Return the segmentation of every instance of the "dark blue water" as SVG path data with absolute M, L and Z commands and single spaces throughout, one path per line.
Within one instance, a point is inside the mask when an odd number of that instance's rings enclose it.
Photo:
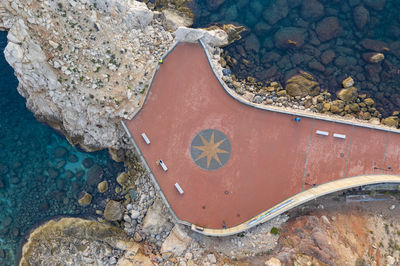
M 334 92 L 340 89 L 342 80 L 348 76 L 352 76 L 361 93 L 366 93 L 374 98 L 377 104 L 377 109 L 385 116 L 389 115 L 396 110 L 400 110 L 400 9 L 399 2 L 395 0 L 258 0 L 195 0 L 192 5 L 195 15 L 195 27 L 206 27 L 216 23 L 232 23 L 244 26 L 249 30 L 243 34 L 243 39 L 225 48 L 226 54 L 237 60 L 237 64 L 230 65 L 233 74 L 242 79 L 251 76 L 261 81 L 278 81 L 282 84 L 299 69 L 309 72 L 320 82 L 322 88 Z M 382 52 L 385 56 L 385 60 L 377 64 L 370 63 L 367 59 L 370 52 Z M 332 59 L 328 59 L 330 55 L 334 55 Z M 367 41 L 372 38 L 373 43 Z
M 0 265 L 12 265 L 16 263 L 21 242 L 32 227 L 46 220 L 59 215 L 90 216 L 95 216 L 95 209 L 103 209 L 106 197 L 115 198 L 120 197 L 114 194 L 115 183 L 113 181 L 119 172 L 123 171 L 123 165 L 113 162 L 106 151 L 87 154 L 80 152 L 49 127 L 38 122 L 25 106 L 25 99 L 18 94 L 17 89 L 18 82 L 14 75 L 12 69 L 5 60 L 3 52 L 6 45 L 6 32 L 0 32 Z M 86 180 L 89 169 L 97 166 L 97 174 L 102 175 L 102 180 L 109 180 L 110 188 L 108 193 L 98 194 L 96 188 L 87 185 Z M 90 191 L 94 197 L 92 206 L 82 207 L 77 204 L 77 199 L 80 191 Z M 86 168 L 83 164 L 84 159 Z

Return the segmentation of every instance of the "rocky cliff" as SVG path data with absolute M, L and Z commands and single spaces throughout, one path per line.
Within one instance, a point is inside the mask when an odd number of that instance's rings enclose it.
M 181 20 L 169 12 L 158 12 L 149 10 L 145 4 L 134 0 L 68 0 L 52 1 L 6 0 L 0 2 L 0 29 L 8 30 L 8 44 L 5 51 L 6 59 L 14 69 L 19 82 L 18 92 L 27 99 L 27 107 L 35 114 L 36 118 L 63 132 L 72 144 L 79 144 L 88 150 L 94 150 L 102 148 L 122 148 L 128 145 L 120 121 L 132 118 L 141 106 L 148 91 L 151 79 L 161 56 L 175 44 L 175 33 L 171 31 L 183 25 L 189 26 L 187 20 Z M 209 31 L 180 28 L 179 40 L 184 41 L 189 37 L 204 38 L 212 45 L 227 45 L 227 35 L 224 31 L 217 29 Z

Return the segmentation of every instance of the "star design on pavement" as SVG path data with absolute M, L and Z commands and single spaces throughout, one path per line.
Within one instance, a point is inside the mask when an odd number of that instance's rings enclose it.
M 205 157 L 207 157 L 207 169 L 208 167 L 209 169 L 211 160 L 215 159 L 221 166 L 222 164 L 218 156 L 218 154 L 223 153 L 229 153 L 228 151 L 220 149 L 219 146 L 226 140 L 224 139 L 220 140 L 219 142 L 215 143 L 214 135 L 214 131 L 211 136 L 209 141 L 207 141 L 201 134 L 200 137 L 204 145 L 202 146 L 194 146 L 192 147 L 202 151 L 202 153 L 197 157 L 196 161 Z

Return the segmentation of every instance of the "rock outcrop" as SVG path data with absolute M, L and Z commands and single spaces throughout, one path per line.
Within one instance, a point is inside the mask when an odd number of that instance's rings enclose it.
M 19 82 L 18 90 L 27 100 L 27 106 L 34 114 L 38 120 L 45 122 L 64 133 L 72 144 L 79 144 L 87 150 L 95 150 L 103 148 L 117 149 L 128 146 L 129 141 L 124 137 L 125 133 L 120 123 L 121 119 L 131 119 L 140 108 L 148 91 L 151 79 L 161 57 L 175 42 L 174 33 L 165 28 L 167 20 L 171 30 L 178 25 L 189 25 L 188 21 L 178 22 L 176 15 L 171 21 L 171 14 L 152 11 L 142 2 L 129 0 L 118 1 L 114 0 L 82 1 L 68 0 L 54 1 L 45 1 L 5 0 L 0 2 L 0 29 L 9 30 L 7 46 L 5 52 L 6 59 L 14 69 Z M 208 30 L 182 28 L 176 33 L 178 41 L 193 41 L 201 38 L 211 46 L 228 45 L 228 35 L 222 30 Z
M 31 233 L 27 241 L 22 248 L 22 257 L 20 263 L 21 266 L 34 265 L 41 265 L 45 262 L 49 265 L 114 265 L 118 262 L 124 261 L 129 257 L 137 256 L 138 244 L 129 240 L 124 231 L 116 227 L 111 226 L 93 221 L 76 218 L 63 218 L 58 221 L 52 220 L 37 228 Z

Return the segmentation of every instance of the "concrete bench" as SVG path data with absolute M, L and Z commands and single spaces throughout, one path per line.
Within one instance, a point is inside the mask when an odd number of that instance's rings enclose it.
M 146 143 L 146 144 L 150 144 L 150 140 L 149 139 L 145 133 L 142 133 L 141 135 L 144 140 Z
M 316 134 L 319 135 L 325 136 L 329 136 L 329 132 L 326 131 L 316 130 Z
M 174 187 L 175 185 L 175 187 L 181 195 L 185 193 L 184 192 L 178 183 L 175 183 Z
M 160 164 L 164 171 L 167 171 L 168 169 L 165 164 L 162 160 L 159 160 L 159 164 Z
M 333 137 L 343 139 L 347 138 L 346 137 L 346 135 L 342 134 L 335 133 L 334 132 Z

